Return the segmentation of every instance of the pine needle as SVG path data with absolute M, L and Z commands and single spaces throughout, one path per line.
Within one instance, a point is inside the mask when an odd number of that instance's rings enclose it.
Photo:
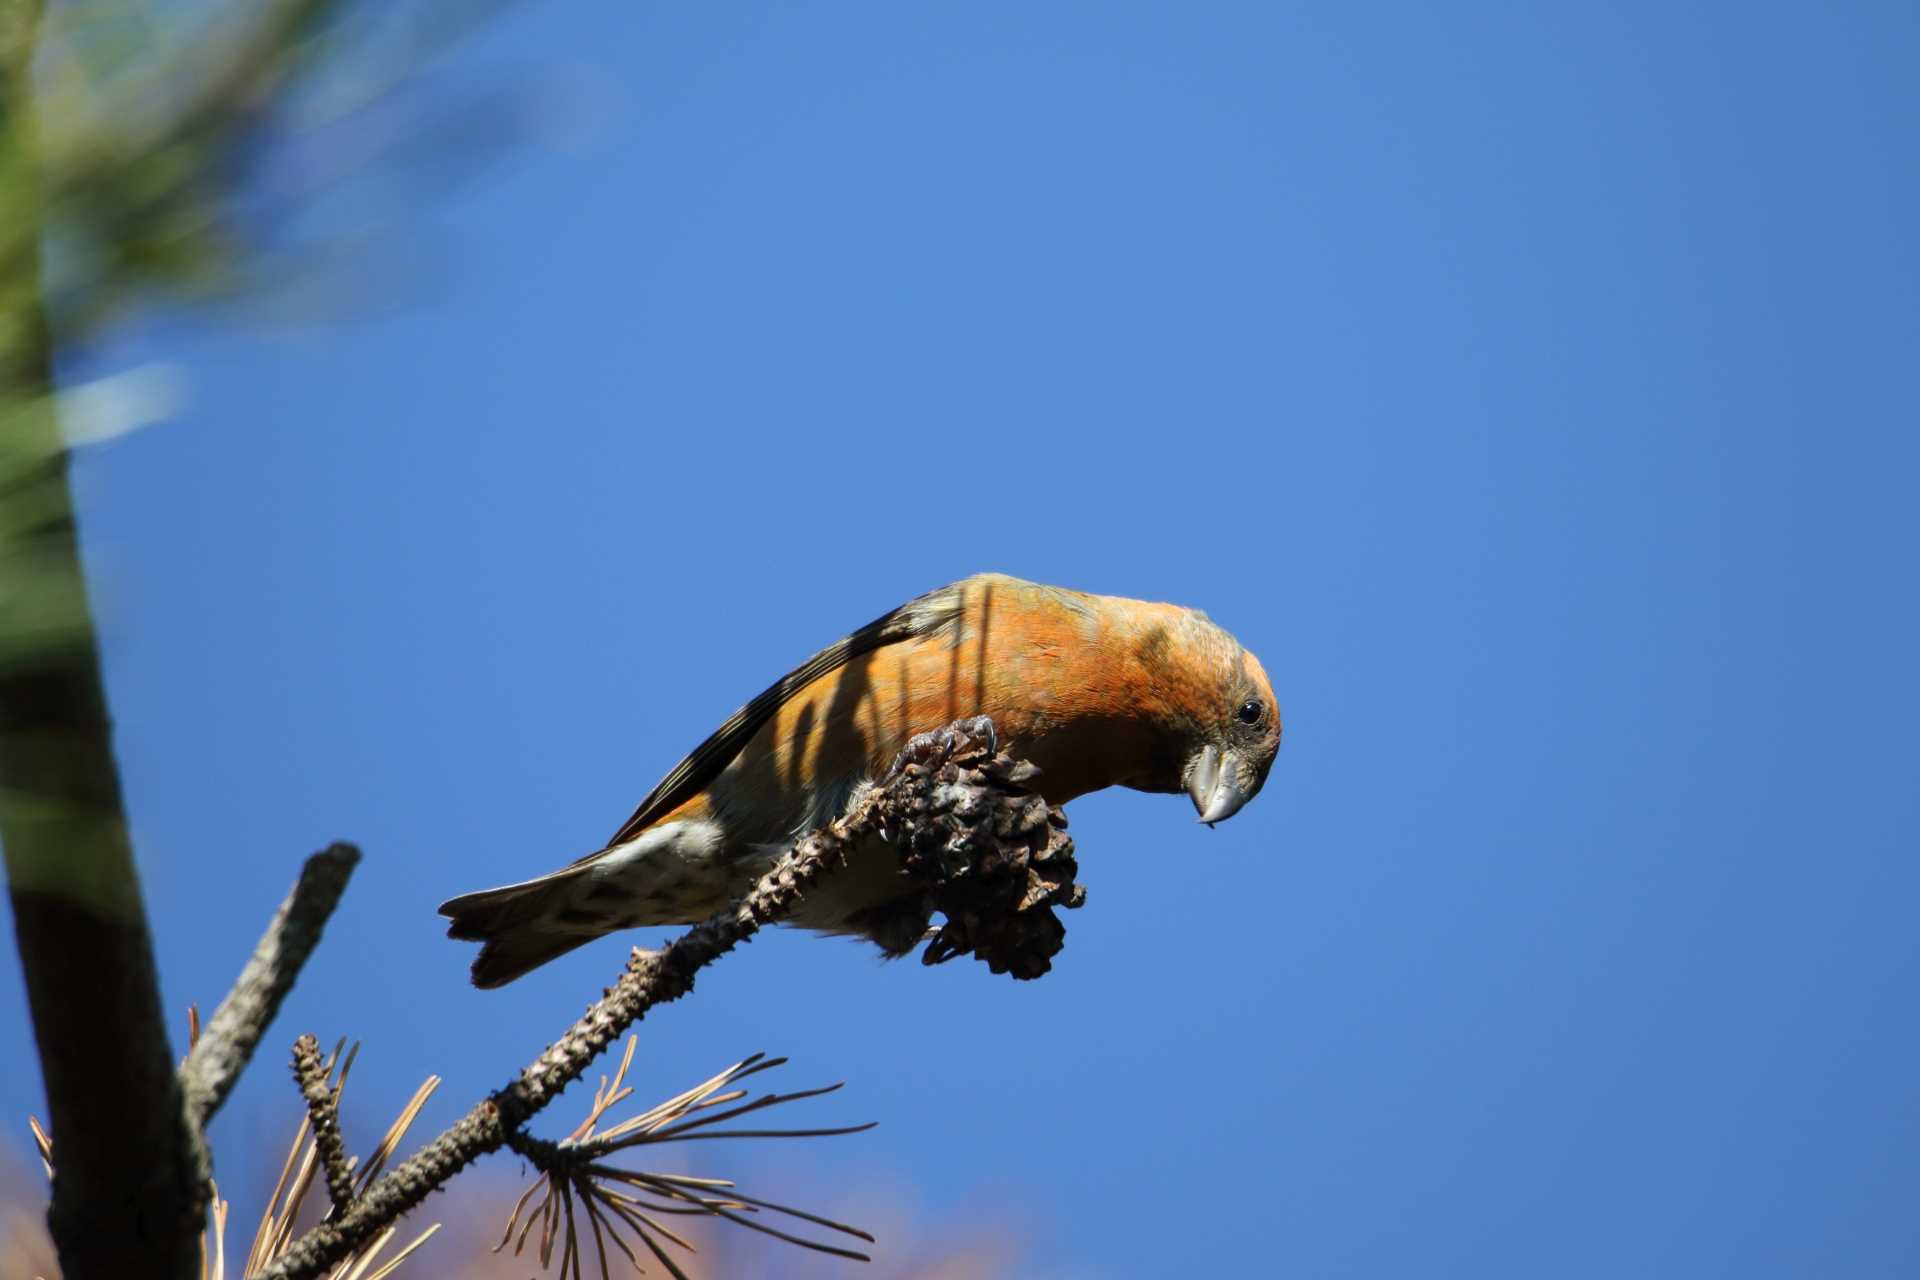
M 861 1261 L 870 1260 L 866 1253 L 780 1230 L 749 1217 L 763 1209 L 872 1244 L 873 1236 L 846 1223 L 737 1192 L 731 1180 L 626 1169 L 604 1163 L 612 1154 L 672 1142 L 728 1138 L 836 1136 L 864 1131 L 873 1125 L 804 1129 L 727 1129 L 715 1127 L 782 1104 L 824 1096 L 842 1087 L 838 1084 L 786 1094 L 770 1093 L 753 1099 L 740 1082 L 787 1061 L 755 1053 L 683 1092 L 602 1131 L 600 1126 L 611 1110 L 634 1093 L 626 1081 L 638 1046 L 633 1035 L 612 1078 L 602 1077 L 584 1119 L 561 1143 L 526 1139 L 515 1145 L 542 1173 L 513 1205 L 496 1253 L 511 1243 L 516 1257 L 523 1252 L 537 1223 L 540 1229 L 536 1253 L 543 1269 L 556 1268 L 560 1280 L 582 1280 L 587 1249 L 578 1220 L 584 1216 L 601 1278 L 611 1280 L 608 1240 L 638 1273 L 643 1267 L 626 1237 L 628 1231 L 677 1280 L 688 1279 L 665 1245 L 694 1254 L 693 1243 L 663 1225 L 656 1214 L 718 1218 L 808 1250 Z M 629 1194 L 614 1187 L 629 1187 L 645 1196 Z

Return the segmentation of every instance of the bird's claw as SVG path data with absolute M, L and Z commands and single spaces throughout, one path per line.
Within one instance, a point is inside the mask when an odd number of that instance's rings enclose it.
M 908 764 L 917 764 L 931 768 L 938 767 L 967 744 L 982 745 L 990 756 L 998 751 L 997 733 L 990 717 L 979 715 L 957 720 L 940 729 L 922 733 L 910 738 L 895 758 L 888 772 L 888 778 L 897 777 Z

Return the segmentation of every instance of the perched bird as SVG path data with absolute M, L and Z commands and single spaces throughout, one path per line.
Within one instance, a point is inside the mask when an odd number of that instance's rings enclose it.
M 1039 765 L 1038 791 L 1053 805 L 1108 786 L 1190 795 L 1203 824 L 1229 819 L 1261 789 L 1280 743 L 1281 722 L 1269 678 L 1255 657 L 1201 612 L 1172 605 L 1088 594 L 989 574 L 963 580 L 912 600 L 825 649 L 752 700 L 666 775 L 602 849 L 541 878 L 457 897 L 441 905 L 451 937 L 485 942 L 471 972 L 477 987 L 497 987 L 598 936 L 633 926 L 696 922 L 745 893 L 797 837 L 836 818 L 887 769 L 910 738 L 968 716 L 989 716 L 1005 751 Z M 913 892 L 890 848 L 876 840 L 853 851 L 845 867 L 821 883 L 791 922 L 817 931 L 869 936 L 896 953 L 875 927 L 887 904 Z

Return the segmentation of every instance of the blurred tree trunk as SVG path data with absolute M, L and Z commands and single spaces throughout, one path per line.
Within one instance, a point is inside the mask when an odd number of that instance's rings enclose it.
M 0 829 L 21 958 L 47 1094 L 57 1165 L 50 1221 L 65 1280 L 105 1277 L 191 1277 L 197 1273 L 205 1178 L 166 1036 L 149 936 L 131 852 L 53 396 L 50 344 L 41 281 L 42 201 L 30 83 L 40 0 L 0 0 L 0 354 Z

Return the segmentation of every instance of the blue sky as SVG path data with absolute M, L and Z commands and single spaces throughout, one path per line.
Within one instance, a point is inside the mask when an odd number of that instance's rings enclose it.
M 625 939 L 590 947 L 501 992 L 474 992 L 432 909 L 449 894 L 542 872 L 598 845 L 670 764 L 773 676 L 901 599 L 978 569 L 1205 608 L 1263 658 L 1281 697 L 1288 737 L 1263 796 L 1211 833 L 1182 799 L 1111 792 L 1072 806 L 1088 901 L 1049 977 L 1019 986 L 976 965 L 883 964 L 852 943 L 784 935 L 757 940 L 643 1025 L 640 1088 L 664 1095 L 754 1049 L 791 1055 L 790 1084 L 849 1080 L 815 1115 L 882 1126 L 832 1145 L 728 1155 L 772 1193 L 820 1204 L 868 1179 L 898 1184 L 931 1222 L 977 1213 L 1015 1224 L 1024 1275 L 1898 1276 L 1920 1269 L 1920 1070 L 1914 566 L 1920 11 L 1911 6 L 603 6 L 525 4 L 433 73 L 437 87 L 532 109 L 494 164 L 397 175 L 377 197 L 400 223 L 350 282 L 363 302 L 337 323 L 152 315 L 68 369 L 73 381 L 155 360 L 176 367 L 188 397 L 176 420 L 86 452 L 77 472 L 125 778 L 169 1007 L 218 1000 L 306 851 L 340 837 L 368 857 L 275 1035 L 361 1036 L 362 1134 L 431 1070 L 447 1080 L 422 1123 L 437 1128 L 536 1054 L 620 968 Z M 228 1187 L 256 1182 L 294 1101 L 276 1050 L 257 1065 L 213 1133 Z M 0 1054 L 0 1112 L 42 1107 L 34 1063 Z M 12 949 L 0 958 L 0 1035 L 29 1035 Z

